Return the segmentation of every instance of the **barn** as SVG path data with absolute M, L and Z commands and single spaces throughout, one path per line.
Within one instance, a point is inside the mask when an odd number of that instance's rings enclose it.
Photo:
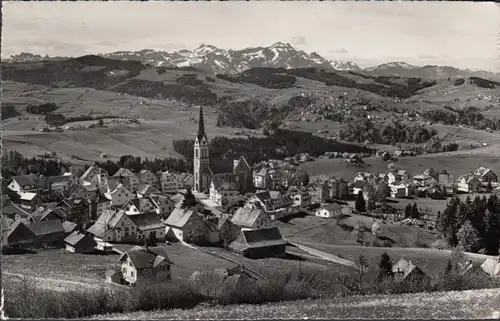
M 281 257 L 285 256 L 286 248 L 286 241 L 282 237 L 278 227 L 272 227 L 270 228 L 252 230 L 241 230 L 240 233 L 235 241 L 229 244 L 229 248 L 234 251 L 240 253 L 244 256 L 252 259 L 256 259 L 270 257 Z
M 75 231 L 65 238 L 66 249 L 68 252 L 77 253 L 92 253 L 95 249 L 97 243 L 91 235 L 79 233 L 78 231 Z

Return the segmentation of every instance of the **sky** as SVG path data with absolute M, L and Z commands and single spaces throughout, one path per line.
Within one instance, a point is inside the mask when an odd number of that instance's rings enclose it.
M 493 3 L 447 2 L 321 2 L 312 1 L 278 2 L 273 1 L 187 2 L 93 2 L 55 2 L 17 2 L 3 2 L 2 59 L 21 52 L 53 56 L 76 56 L 125 50 L 153 49 L 171 51 L 195 48 L 202 44 L 209 44 L 226 49 L 241 49 L 253 46 L 268 46 L 278 41 L 291 43 L 296 49 L 318 53 L 327 59 L 355 62 L 363 67 L 393 61 L 403 61 L 413 64 L 449 65 L 460 68 L 500 71 L 500 6 Z

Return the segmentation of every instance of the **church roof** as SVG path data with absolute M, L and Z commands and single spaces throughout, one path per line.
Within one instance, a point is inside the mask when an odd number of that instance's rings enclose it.
M 198 141 L 201 141 L 204 136 L 206 140 L 207 140 L 204 123 L 203 107 L 201 105 L 200 109 L 200 113 L 199 116 L 197 137 Z
M 230 162 L 223 160 L 213 160 L 213 158 L 210 162 L 210 169 L 214 174 L 227 173 L 233 173 L 233 164 Z

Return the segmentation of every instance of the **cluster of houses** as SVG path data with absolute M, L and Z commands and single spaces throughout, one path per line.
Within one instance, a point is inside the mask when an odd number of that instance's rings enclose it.
M 405 169 L 396 169 L 390 170 L 385 173 L 374 173 L 360 172 L 355 175 L 351 185 L 354 196 L 363 191 L 363 195 L 367 200 L 373 196 L 372 189 L 365 188 L 367 185 L 388 184 L 391 198 L 402 198 L 418 196 L 420 197 L 441 198 L 459 193 L 491 192 L 499 188 L 497 176 L 490 168 L 480 167 L 473 172 L 461 176 L 456 179 L 454 175 L 449 173 L 445 170 L 437 171 L 431 168 L 426 170 L 421 174 L 411 176 Z

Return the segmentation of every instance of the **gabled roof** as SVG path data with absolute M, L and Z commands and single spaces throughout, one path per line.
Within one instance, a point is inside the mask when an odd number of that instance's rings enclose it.
M 15 205 L 15 204 L 11 202 L 5 206 L 2 203 L 1 208 L 1 213 L 5 215 L 19 215 L 23 217 L 29 217 L 30 215 L 30 213 L 23 209 Z
M 105 211 L 89 229 L 87 229 L 88 232 L 98 237 L 104 236 L 107 231 L 111 229 L 114 229 L 123 217 L 127 217 L 123 211 L 114 212 L 116 211 Z
M 55 210 L 42 207 L 38 207 L 31 215 L 32 219 L 33 217 L 34 222 L 40 222 L 46 219 L 51 214 L 56 216 L 60 219 L 64 219 L 66 217 L 62 215 L 61 211 L 55 211 Z
M 188 210 L 180 208 L 175 208 L 169 216 L 165 222 L 166 225 L 181 228 L 186 224 L 193 215 L 198 215 L 192 210 Z
M 263 168 L 259 170 L 259 171 L 254 174 L 257 176 L 265 176 L 269 175 L 269 172 L 267 168 L 263 167 Z
M 169 258 L 167 252 L 165 248 L 161 246 L 154 247 L 143 248 L 139 247 L 135 247 L 131 250 L 121 255 L 118 261 L 122 261 L 124 257 L 129 257 L 137 271 L 145 268 L 154 268 L 164 262 L 169 264 L 173 264 Z
M 234 161 L 234 171 L 239 170 L 237 169 L 241 166 L 245 166 L 247 169 L 251 170 L 251 166 L 248 163 L 245 157 L 241 155 L 239 159 Z
M 161 221 L 158 215 L 154 212 L 146 212 L 148 213 L 144 213 L 136 215 L 131 215 L 127 217 L 136 225 L 138 229 L 143 231 L 153 229 L 164 228 L 165 224 Z
M 236 211 L 231 219 L 232 223 L 239 226 L 252 227 L 255 222 L 261 215 L 265 215 L 264 211 L 260 209 L 252 209 L 243 207 L 239 207 Z
M 500 276 L 500 258 L 498 259 L 489 258 L 485 260 L 481 266 L 481 269 L 486 273 L 492 277 L 496 277 Z
M 330 203 L 332 204 L 328 204 L 320 207 L 322 208 L 320 208 L 330 211 L 335 211 L 343 209 L 341 208 L 343 207 L 339 204 L 335 203 Z
M 20 198 L 21 200 L 30 201 L 34 199 L 37 195 L 36 193 L 25 192 L 20 194 L 21 198 Z
M 139 194 L 144 195 L 157 194 L 161 194 L 161 192 L 157 189 L 151 186 L 152 185 L 145 184 L 136 192 Z
M 59 233 L 64 234 L 65 230 L 63 226 L 60 221 L 56 220 L 49 220 L 42 222 L 38 222 L 27 225 L 28 228 L 37 236 L 43 236 L 51 234 Z
M 22 187 L 29 185 L 36 185 L 36 183 L 34 175 L 19 175 L 21 176 L 16 176 L 12 177 L 12 180 L 14 180 Z
M 415 270 L 417 269 L 421 271 L 419 268 L 410 261 L 404 260 L 406 259 L 402 259 L 396 263 L 397 264 L 393 266 L 393 273 L 403 273 L 403 278 L 405 278 L 409 275 Z
M 95 246 L 97 243 L 92 236 L 91 236 L 77 232 L 79 231 L 75 231 L 66 237 L 64 241 L 68 244 L 74 246 L 78 245 L 79 243 L 82 244 Z
M 112 195 L 119 191 L 121 189 L 123 189 L 129 192 L 129 193 L 133 193 L 129 191 L 122 183 L 118 183 L 116 186 L 109 194 Z
M 49 177 L 49 183 L 53 184 L 58 183 L 66 183 L 70 181 L 71 176 L 67 175 L 64 175 L 60 176 L 53 176 Z
M 131 170 L 122 167 L 112 176 L 117 177 L 127 177 L 136 176 Z
M 238 247 L 237 243 L 239 243 L 247 248 L 258 248 L 274 246 L 286 245 L 286 241 L 283 239 L 279 230 L 276 226 L 271 228 L 260 229 L 252 230 L 241 230 L 240 235 L 236 241 L 230 244 L 234 246 Z
M 210 162 L 210 170 L 213 174 L 232 173 L 233 173 L 233 164 L 232 164 L 226 160 L 217 160 L 211 159 Z
M 74 232 L 77 226 L 77 224 L 69 221 L 64 221 L 63 224 L 62 224 L 65 231 L 65 233 L 70 233 Z

